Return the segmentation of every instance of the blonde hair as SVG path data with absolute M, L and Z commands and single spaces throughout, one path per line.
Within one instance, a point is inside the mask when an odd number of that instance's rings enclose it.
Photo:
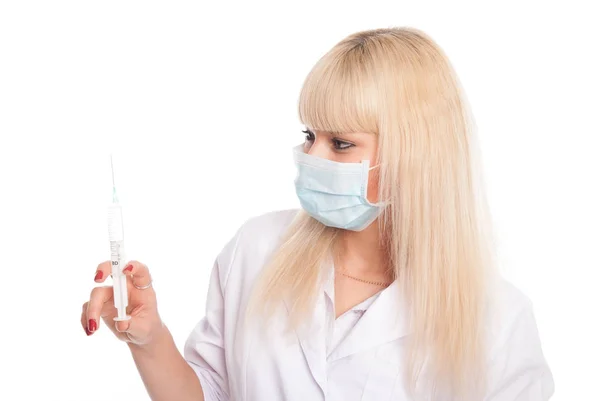
M 313 129 L 334 132 L 365 132 L 377 134 L 380 169 L 379 199 L 389 200 L 391 204 L 379 219 L 379 226 L 387 245 L 394 272 L 410 305 L 408 318 L 411 326 L 410 351 L 407 360 L 409 389 L 416 390 L 417 380 L 424 369 L 432 374 L 428 389 L 434 392 L 443 388 L 462 400 L 473 394 L 480 399 L 485 387 L 485 353 L 483 329 L 487 271 L 492 269 L 494 261 L 487 208 L 482 184 L 475 175 L 480 171 L 474 140 L 474 125 L 457 77 L 447 57 L 436 43 L 423 32 L 413 28 L 390 28 L 357 32 L 342 40 L 318 61 L 305 80 L 299 99 L 299 115 L 302 122 Z M 295 301 L 290 310 L 292 326 L 300 324 L 314 306 L 320 282 L 321 266 L 334 244 L 339 231 L 323 225 L 304 213 L 299 213 L 260 278 L 251 305 L 261 305 L 270 316 L 275 305 L 288 295 Z

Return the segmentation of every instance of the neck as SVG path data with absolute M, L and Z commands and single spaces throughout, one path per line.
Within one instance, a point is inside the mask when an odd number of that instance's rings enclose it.
M 381 273 L 386 271 L 388 267 L 388 261 L 386 249 L 382 242 L 377 220 L 362 231 L 344 231 L 340 237 L 339 248 L 340 262 L 347 266 L 348 271 L 366 273 Z

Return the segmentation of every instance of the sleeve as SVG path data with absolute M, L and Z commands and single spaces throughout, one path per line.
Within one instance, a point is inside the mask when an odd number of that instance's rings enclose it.
M 554 382 L 553 377 L 542 351 L 538 330 L 530 300 L 527 305 L 515 318 L 503 337 L 499 348 L 494 358 L 490 368 L 489 392 L 484 401 L 548 401 L 554 392 Z
M 219 267 L 219 260 L 217 259 L 211 273 L 207 297 L 205 317 L 197 324 L 185 343 L 184 350 L 184 358 L 193 369 L 199 378 L 204 393 L 205 401 L 229 401 L 228 387 L 228 378 L 227 374 L 223 332 L 224 324 L 224 303 L 222 281 Z

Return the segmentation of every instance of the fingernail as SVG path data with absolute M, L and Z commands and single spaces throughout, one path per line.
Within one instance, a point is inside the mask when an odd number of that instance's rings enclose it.
M 92 332 L 90 332 L 87 328 L 86 326 L 85 331 L 87 335 L 88 336 L 92 334 Z
M 97 271 L 96 275 L 95 276 L 94 281 L 96 281 L 101 280 L 103 276 L 103 272 L 101 271 Z
M 90 334 L 96 331 L 97 329 L 97 323 L 95 319 L 90 319 L 89 322 L 88 327 L 88 331 L 89 329 Z
M 127 266 L 123 271 L 124 272 L 131 272 L 133 270 L 133 266 L 131 264 Z

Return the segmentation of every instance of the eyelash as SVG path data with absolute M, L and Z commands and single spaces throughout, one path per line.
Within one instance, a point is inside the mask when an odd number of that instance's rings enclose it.
M 340 140 L 336 138 L 332 138 L 332 143 L 334 144 L 334 148 L 337 150 L 343 151 L 355 146 L 354 144 L 344 141 Z M 305 139 L 307 141 L 314 141 L 315 137 L 314 133 L 312 131 L 308 130 L 303 130 L 302 132 L 306 134 Z

